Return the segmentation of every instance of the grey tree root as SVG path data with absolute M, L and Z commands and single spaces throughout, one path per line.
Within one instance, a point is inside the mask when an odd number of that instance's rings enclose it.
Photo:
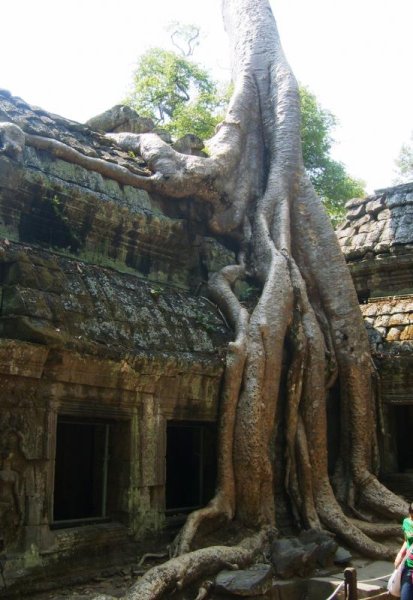
M 210 279 L 211 295 L 235 330 L 235 340 L 229 344 L 219 420 L 218 478 L 216 496 L 207 507 L 190 515 L 174 547 L 177 557 L 147 572 L 127 593 L 128 600 L 153 600 L 222 568 L 228 562 L 243 566 L 253 561 L 276 524 L 274 484 L 277 480 L 272 453 L 279 419 L 285 419 L 286 487 L 299 526 L 326 527 L 364 554 L 377 558 L 390 556 L 390 550 L 370 538 L 371 529 L 351 519 L 344 513 L 362 515 L 356 501 L 363 502 L 363 509 L 397 518 L 407 513 L 407 504 L 381 485 L 376 478 L 377 460 L 376 414 L 373 385 L 375 373 L 355 290 L 331 224 L 305 173 L 301 154 L 298 86 L 283 53 L 268 0 L 223 0 L 224 22 L 229 35 L 233 59 L 234 92 L 226 116 L 218 132 L 209 142 L 209 158 L 186 156 L 175 152 L 154 135 L 119 134 L 111 137 L 124 148 L 140 152 L 153 174 L 147 178 L 124 172 L 123 168 L 81 155 L 57 141 L 26 135 L 26 142 L 126 183 L 173 197 L 195 197 L 211 206 L 210 231 L 231 238 L 239 250 L 238 264 L 226 267 Z M 204 522 L 217 525 L 230 519 L 262 532 L 246 544 L 234 547 L 216 546 L 189 552 Z M 337 378 L 340 388 L 341 450 L 332 487 L 327 470 L 327 435 L 326 402 L 328 391 Z M 234 291 L 235 282 L 247 273 L 260 285 L 261 293 L 251 312 L 241 305 Z M 278 398 L 286 340 L 290 348 L 286 414 Z M 376 525 L 376 532 L 389 530 Z

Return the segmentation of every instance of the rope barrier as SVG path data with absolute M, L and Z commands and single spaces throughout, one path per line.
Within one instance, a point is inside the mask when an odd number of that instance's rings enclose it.
M 358 580 L 357 583 L 368 583 L 380 580 L 388 579 L 392 574 L 392 573 L 385 575 L 374 578 L 363 580 Z M 343 580 L 336 588 L 330 596 L 329 596 L 324 600 L 332 600 L 344 585 L 344 581 Z
M 326 600 L 332 600 L 334 597 L 344 585 L 344 582 L 341 582 L 334 591 Z
M 390 578 L 393 572 L 392 573 L 374 578 L 365 580 L 358 581 L 358 583 L 367 583 L 371 582 L 385 579 Z

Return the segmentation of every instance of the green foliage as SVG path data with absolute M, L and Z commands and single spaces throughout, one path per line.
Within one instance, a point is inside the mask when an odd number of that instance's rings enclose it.
M 408 183 L 413 181 L 413 132 L 411 135 L 410 142 L 402 145 L 399 155 L 396 161 L 396 176 L 395 183 Z
M 152 118 L 156 123 L 169 131 L 174 137 L 179 137 L 187 133 L 192 133 L 204 139 L 210 137 L 213 133 L 215 126 L 220 119 L 217 114 L 219 108 L 223 102 L 218 92 L 217 86 L 206 71 L 191 60 L 176 53 L 158 48 L 154 48 L 147 51 L 140 59 L 135 71 L 132 92 L 125 102 L 142 116 Z
M 222 115 L 216 113 L 216 109 L 218 102 L 213 100 L 213 98 L 208 99 L 201 95 L 192 101 L 179 106 L 174 113 L 174 118 L 164 126 L 171 134 L 175 138 L 181 137 L 187 133 L 192 133 L 204 140 L 210 138 L 214 133 L 216 125 L 222 120 Z
M 229 85 L 225 93 L 220 92 L 217 85 L 206 71 L 186 56 L 158 48 L 152 48 L 141 57 L 135 71 L 132 91 L 126 103 L 143 116 L 152 118 L 159 125 L 171 133 L 174 138 L 178 138 L 188 133 L 194 134 L 205 140 L 211 137 L 218 122 L 222 120 L 224 109 L 229 100 L 231 89 Z M 334 224 L 344 217 L 346 200 L 365 195 L 363 182 L 352 178 L 347 174 L 343 164 L 332 159 L 330 154 L 333 141 L 332 132 L 336 124 L 336 118 L 330 112 L 322 108 L 313 94 L 303 86 L 300 90 L 302 118 L 301 129 L 304 165 L 317 192 L 321 197 Z M 173 24 L 173 28 L 180 40 L 187 42 L 198 30 L 194 27 L 184 31 L 177 24 Z
M 156 301 L 162 293 L 163 289 L 157 286 L 153 286 L 155 287 L 151 287 L 149 291 L 152 297 L 153 297 Z
M 320 160 L 329 154 L 333 140 L 331 134 L 332 129 L 336 126 L 336 119 L 330 112 L 324 109 L 319 105 L 315 96 L 305 87 L 300 87 L 301 125 L 301 131 L 303 158 L 307 170 L 311 173 L 312 171 L 316 172 L 320 167 Z
M 315 96 L 306 87 L 300 87 L 301 109 L 301 130 L 304 165 L 317 192 L 323 201 L 334 225 L 338 223 L 345 215 L 345 203 L 348 199 L 365 195 L 364 185 L 362 181 L 351 178 L 346 172 L 344 165 L 340 162 L 333 160 L 330 155 L 331 147 L 333 142 L 332 131 L 336 125 L 336 119 L 331 113 L 320 106 Z

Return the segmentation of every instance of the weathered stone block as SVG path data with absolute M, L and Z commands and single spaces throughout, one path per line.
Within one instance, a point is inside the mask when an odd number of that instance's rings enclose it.
M 35 344 L 31 344 L 17 341 L 5 340 L 0 340 L 0 373 L 4 375 L 18 375 L 22 377 L 29 377 L 33 379 L 39 379 L 42 375 L 49 351 L 48 347 Z
M 401 193 L 396 193 L 389 195 L 386 199 L 386 206 L 389 208 L 402 207 L 413 203 L 413 192 L 399 192 Z
M 385 327 L 376 326 L 375 329 L 375 330 L 382 338 L 386 336 L 387 332 L 387 328 Z
M 374 325 L 376 327 L 387 327 L 387 326 L 389 323 L 390 319 L 390 315 L 381 315 L 375 318 Z
M 380 212 L 383 208 L 383 200 L 382 198 L 378 198 L 367 202 L 366 207 L 366 212 L 372 214 L 370 215 L 375 215 Z
M 406 303 L 404 305 L 404 311 L 406 312 L 413 313 L 413 302 L 406 301 Z
M 358 207 L 361 205 L 365 204 L 366 200 L 367 199 L 359 198 L 354 198 L 349 200 L 345 203 L 346 209 L 353 209 Z
M 368 223 L 370 223 L 371 219 L 370 215 L 366 214 L 364 214 L 364 215 L 357 219 L 358 220 L 354 222 L 354 226 L 358 228 L 359 232 L 360 231 L 360 227 Z
M 376 221 L 370 222 L 372 221 L 368 220 L 358 228 L 358 232 L 361 233 L 366 233 L 370 235 L 369 239 L 373 239 L 375 232 L 376 234 L 376 229 L 375 224 L 376 226 Z
M 391 216 L 391 211 L 388 209 L 384 209 L 377 215 L 377 219 L 380 221 L 385 220 L 383 221 L 387 221 L 390 220 Z
M 343 565 L 347 564 L 352 561 L 352 556 L 350 552 L 344 548 L 340 546 L 341 547 L 338 547 L 334 557 L 334 563 L 339 565 Z
M 387 333 L 386 340 L 390 342 L 391 341 L 398 341 L 400 338 L 402 329 L 398 327 L 392 327 Z
M 364 204 L 360 204 L 360 205 L 352 207 L 347 211 L 347 215 L 346 215 L 348 219 L 353 221 L 359 218 L 365 214 L 365 206 Z
M 388 324 L 391 326 L 404 325 L 409 323 L 409 317 L 407 314 L 399 313 L 395 313 L 397 314 L 392 314 L 389 318 Z
M 286 538 L 277 540 L 271 545 L 271 561 L 277 575 L 283 578 L 289 578 L 298 575 L 302 576 L 307 575 L 315 569 L 317 561 L 318 543 L 313 543 L 303 544 L 296 538 Z
M 374 303 L 367 303 L 369 304 L 361 305 L 361 309 L 364 316 L 367 317 L 372 317 L 376 316 L 377 312 L 377 305 Z
M 413 340 L 413 325 L 409 325 L 403 329 L 400 335 L 400 340 L 402 341 Z
M 413 242 L 413 219 L 412 215 L 404 215 L 398 222 L 394 242 L 400 244 L 405 244 Z
M 19 315 L 32 316 L 39 319 L 52 320 L 52 313 L 46 301 L 45 294 L 39 290 L 31 289 L 27 289 L 17 286 L 8 286 L 3 289 L 2 315 Z
M 340 240 L 348 238 L 350 235 L 350 228 L 344 228 L 344 227 L 341 229 L 336 231 L 337 238 Z M 354 231 L 352 228 L 351 231 Z
M 257 564 L 248 569 L 231 571 L 221 571 L 217 576 L 215 580 L 215 591 L 221 593 L 227 593 L 235 596 L 248 597 L 266 594 L 271 586 L 273 570 L 271 566 L 267 564 Z
M 377 314 L 380 315 L 389 315 L 391 312 L 392 308 L 392 304 L 389 302 L 386 302 L 378 304 Z
M 315 529 L 311 529 L 300 532 L 299 539 L 304 545 L 313 544 L 317 545 L 316 559 L 318 566 L 325 567 L 332 562 L 333 557 L 337 549 L 338 545 L 332 536 Z

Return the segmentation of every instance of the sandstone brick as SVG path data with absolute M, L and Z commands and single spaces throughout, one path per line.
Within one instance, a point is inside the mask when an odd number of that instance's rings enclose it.
M 400 339 L 401 333 L 401 328 L 399 327 L 391 327 L 387 334 L 386 339 L 388 341 L 397 341 Z
M 364 204 L 365 202 L 365 200 L 360 198 L 355 198 L 348 200 L 345 204 L 346 208 L 348 209 L 352 209 Z
M 386 302 L 379 305 L 378 304 L 377 314 L 380 315 L 390 314 L 391 312 L 392 307 L 390 303 Z
M 377 305 L 374 303 L 368 303 L 370 304 L 362 305 L 361 308 L 362 312 L 365 317 L 372 317 L 376 316 L 377 312 Z
M 353 227 L 349 227 L 341 232 L 346 235 L 339 239 L 347 239 L 351 240 L 356 233 L 356 229 Z
M 380 212 L 377 217 L 378 220 L 389 220 L 391 216 L 391 212 L 389 209 L 385 209 Z
M 400 338 L 401 341 L 413 340 L 413 325 L 407 325 L 409 326 L 405 327 L 401 333 Z
M 388 315 L 379 315 L 375 320 L 375 327 L 385 327 L 389 324 L 390 316 Z
M 365 233 L 370 234 L 374 233 L 375 229 L 375 225 L 376 223 L 374 220 L 373 222 L 368 219 L 367 221 L 363 223 L 359 226 L 358 231 L 360 233 Z
M 375 327 L 375 331 L 383 338 L 385 338 L 386 337 L 387 329 L 386 327 L 382 327 L 378 326 L 380 327 Z
M 383 202 L 381 198 L 377 199 L 375 199 L 371 201 L 366 204 L 366 209 L 367 213 L 373 214 L 377 214 L 379 212 L 383 209 Z
M 389 323 L 387 323 L 391 326 L 396 325 L 394 326 L 408 324 L 409 322 L 409 316 L 402 313 L 395 313 L 397 314 L 392 314 L 389 319 Z
M 356 206 L 347 211 L 347 215 L 346 215 L 348 219 L 353 220 L 357 219 L 365 214 L 365 205 L 363 204 L 358 205 L 360 206 Z

